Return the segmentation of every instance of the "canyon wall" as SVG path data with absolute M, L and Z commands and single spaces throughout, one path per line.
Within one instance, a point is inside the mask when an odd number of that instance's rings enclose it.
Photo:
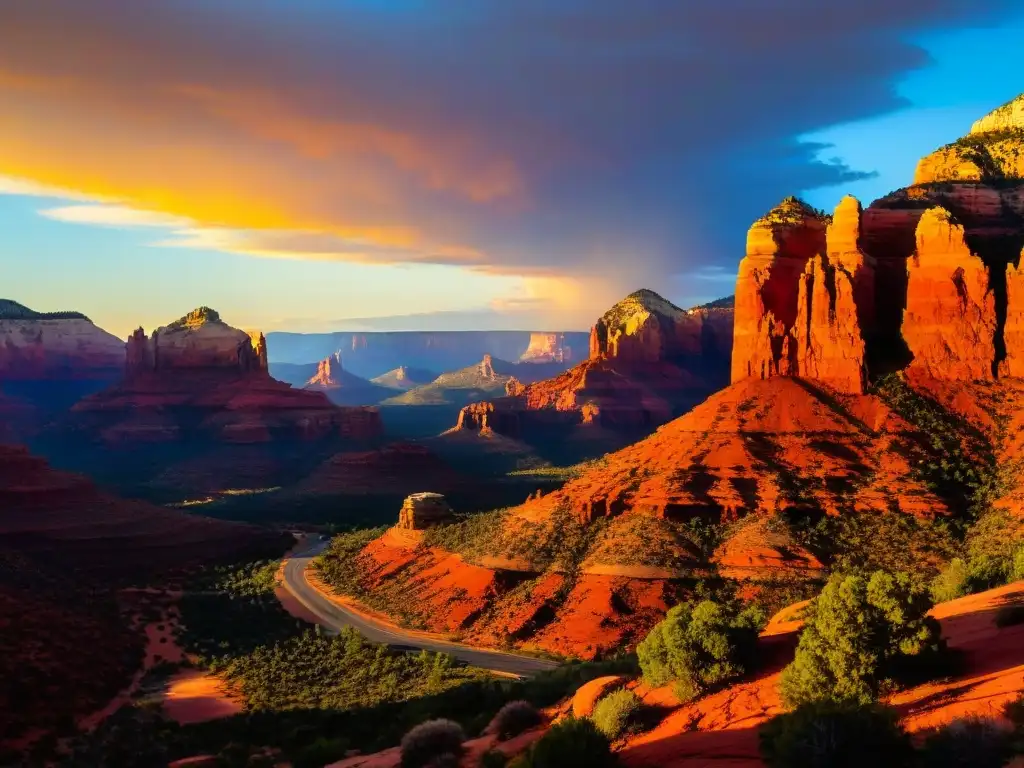
M 1019 270 L 1024 240 L 1024 97 L 1019 97 L 976 122 L 968 135 L 928 155 L 918 163 L 913 185 L 883 197 L 862 211 L 856 200 L 848 196 L 838 206 L 822 238 L 824 216 L 791 197 L 752 225 L 737 280 L 735 341 L 733 346 L 732 381 L 789 374 L 818 382 L 840 393 L 863 393 L 869 376 L 908 368 L 930 378 L 967 381 L 1024 375 L 1024 281 Z

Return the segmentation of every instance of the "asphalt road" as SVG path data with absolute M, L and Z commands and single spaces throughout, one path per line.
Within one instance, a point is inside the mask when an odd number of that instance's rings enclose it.
M 557 662 L 526 656 L 484 649 L 438 640 L 428 639 L 391 627 L 367 617 L 361 616 L 326 598 L 307 582 L 304 572 L 307 566 L 326 546 L 328 542 L 317 542 L 313 547 L 294 555 L 285 562 L 283 585 L 295 598 L 320 619 L 321 623 L 329 629 L 337 631 L 346 626 L 354 627 L 370 640 L 406 650 L 412 649 L 446 653 L 475 667 L 525 677 L 558 667 Z

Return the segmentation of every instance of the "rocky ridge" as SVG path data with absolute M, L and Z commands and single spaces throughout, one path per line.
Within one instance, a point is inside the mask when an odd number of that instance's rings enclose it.
M 140 329 L 128 340 L 124 382 L 80 401 L 73 409 L 76 430 L 114 444 L 177 441 L 195 438 L 235 443 L 268 442 L 281 439 L 313 440 L 332 436 L 359 439 L 375 438 L 382 430 L 376 409 L 342 409 L 331 404 L 324 393 L 293 388 L 270 377 L 267 367 L 266 343 L 262 334 L 241 331 L 225 324 L 213 310 L 201 308 L 167 326 L 158 329 L 149 337 Z
M 555 377 L 534 383 L 510 382 L 504 398 L 468 405 L 460 414 L 455 429 L 498 433 L 511 437 L 529 439 L 531 431 L 570 431 L 577 427 L 599 426 L 619 430 L 649 431 L 724 383 L 732 326 L 731 307 L 680 309 L 650 290 L 640 290 L 626 297 L 598 319 L 590 333 L 590 357 L 585 361 Z

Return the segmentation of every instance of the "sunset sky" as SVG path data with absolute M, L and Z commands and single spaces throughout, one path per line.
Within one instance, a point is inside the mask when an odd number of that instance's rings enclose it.
M 868 202 L 910 181 L 917 158 L 967 132 L 973 120 L 1024 90 L 1024 5 L 1016 0 L 859 0 L 503 0 L 28 0 L 0 4 L 0 294 L 39 310 L 76 309 L 117 335 L 165 323 L 204 303 L 235 325 L 273 330 L 512 328 L 585 329 L 611 302 L 645 286 L 683 306 L 729 294 L 749 223 L 788 193 L 830 209 L 846 191 Z

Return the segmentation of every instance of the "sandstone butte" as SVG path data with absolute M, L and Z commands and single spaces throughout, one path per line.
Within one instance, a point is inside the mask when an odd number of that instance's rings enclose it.
M 720 570 L 752 584 L 775 575 L 798 579 L 820 574 L 823 565 L 791 538 L 779 514 L 791 508 L 829 514 L 894 513 L 928 517 L 952 514 L 910 464 L 929 436 L 897 415 L 879 397 L 865 392 L 869 377 L 899 370 L 909 386 L 965 419 L 1002 463 L 1018 459 L 1024 446 L 1024 382 L 1011 378 L 1022 366 L 1023 287 L 1017 266 L 1024 243 L 1023 182 L 1003 176 L 999 182 L 927 183 L 888 196 L 864 209 L 848 196 L 829 218 L 791 197 L 752 226 L 737 280 L 731 385 L 632 446 L 604 457 L 558 491 L 506 511 L 488 546 L 464 554 L 383 537 L 366 547 L 359 560 L 367 588 L 402 592 L 430 629 L 461 632 L 473 642 L 505 642 L 587 657 L 637 641 L 678 597 L 674 577 L 700 569 L 698 554 L 674 533 L 673 523 L 699 517 L 716 522 L 737 522 L 712 558 Z M 652 398 L 631 377 L 695 337 L 684 332 L 691 323 L 711 322 L 711 315 L 683 313 L 647 291 L 617 306 L 594 326 L 590 360 L 550 381 L 516 388 L 516 396 L 469 407 L 459 419 L 463 429 L 524 430 L 523 414 L 572 413 L 576 424 L 614 413 L 657 420 Z M 596 527 L 572 573 L 530 558 L 564 533 L 567 519 Z M 999 501 L 1024 528 L 1024 483 L 1017 482 Z M 591 373 L 600 372 L 622 386 L 587 398 Z
M 123 382 L 78 402 L 72 410 L 76 429 L 109 443 L 162 442 L 197 437 L 232 443 L 261 443 L 283 438 L 308 440 L 334 436 L 356 439 L 376 438 L 381 432 L 379 413 L 373 408 L 340 408 L 332 404 L 324 393 L 293 388 L 272 378 L 268 373 L 266 341 L 263 334 L 241 331 L 224 323 L 213 309 L 203 307 L 164 327 L 158 328 L 148 337 L 141 328 L 129 338 L 126 349 Z
M 732 332 L 732 311 L 730 306 L 700 307 L 683 311 L 650 290 L 640 290 L 626 297 L 598 319 L 591 332 L 589 359 L 552 378 L 525 385 L 517 381 L 506 388 L 506 397 L 467 406 L 461 412 L 455 429 L 498 433 L 509 437 L 529 439 L 532 431 L 554 428 L 596 427 L 647 432 L 677 415 L 725 383 Z

